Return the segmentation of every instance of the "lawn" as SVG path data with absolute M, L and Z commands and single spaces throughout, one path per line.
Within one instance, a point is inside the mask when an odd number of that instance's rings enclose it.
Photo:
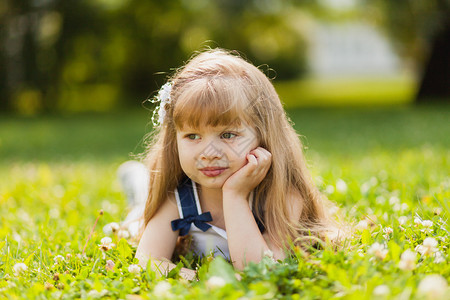
M 322 192 L 339 206 L 348 223 L 354 225 L 354 233 L 341 249 L 333 250 L 329 245 L 307 252 L 296 249 L 293 256 L 280 263 L 266 257 L 261 263 L 249 265 L 240 275 L 242 280 L 237 280 L 232 266 L 220 259 L 203 258 L 198 267 L 199 281 L 189 282 L 179 278 L 177 272 L 173 272 L 166 278 L 157 278 L 153 272 L 135 268 L 134 242 L 110 234 L 115 247 L 103 252 L 99 246 L 106 235 L 101 228 L 111 222 L 119 222 L 126 214 L 126 202 L 114 175 L 120 163 L 143 151 L 143 137 L 149 129 L 149 112 L 144 110 L 115 113 L 35 117 L 16 117 L 0 115 L 0 298 L 12 299 L 23 298 L 111 298 L 134 299 L 164 298 L 197 299 L 271 299 L 275 298 L 296 299 L 340 298 L 345 299 L 449 299 L 450 261 L 449 217 L 450 179 L 450 105 L 436 106 L 404 106 L 371 108 L 293 109 L 288 112 L 306 147 L 305 151 L 314 180 Z M 187 257 L 183 264 L 195 266 L 196 261 Z M 98 217 L 96 227 L 89 237 Z
M 341 76 L 316 78 L 312 77 L 289 81 L 275 81 L 276 88 L 281 98 L 290 107 L 329 107 L 366 106 L 401 105 L 413 102 L 417 86 L 417 82 L 411 75 L 403 74 L 404 75 L 382 76 L 384 77 L 376 76 L 349 77 Z

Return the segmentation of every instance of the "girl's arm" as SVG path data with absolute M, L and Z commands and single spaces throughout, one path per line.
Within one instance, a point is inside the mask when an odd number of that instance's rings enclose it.
M 231 193 L 225 192 L 223 201 L 224 212 L 229 249 L 233 264 L 237 269 L 241 270 L 250 262 L 259 262 L 269 249 L 273 254 L 273 258 L 277 260 L 285 258 L 285 249 L 279 247 L 276 242 L 271 239 L 266 231 L 262 235 L 257 225 L 252 212 L 249 206 L 247 198 Z M 301 208 L 298 199 L 299 193 L 292 193 L 288 195 L 289 211 L 289 221 L 295 223 L 300 218 Z
M 242 269 L 250 262 L 259 262 L 266 251 L 271 250 L 275 259 L 283 259 L 285 256 L 283 249 L 276 246 L 276 243 L 269 238 L 268 234 L 261 234 L 259 230 L 248 203 L 248 198 L 252 190 L 264 179 L 271 164 L 271 153 L 264 149 L 259 147 L 247 155 L 248 163 L 226 181 L 223 187 L 223 207 L 230 254 L 234 266 L 238 269 Z M 291 214 L 288 218 L 293 221 L 298 220 L 300 213 L 298 195 L 294 193 L 287 195 L 290 205 L 289 210 Z
M 224 191 L 223 196 L 223 204 L 225 223 L 226 227 L 229 251 L 234 267 L 241 271 L 249 262 L 259 262 L 266 251 L 271 250 L 259 230 L 249 206 L 247 198 L 241 195 L 230 192 Z
M 169 197 L 158 210 L 157 212 L 147 224 L 139 243 L 136 253 L 136 259 L 137 257 L 142 268 L 146 268 L 148 262 L 151 258 L 151 268 L 160 275 L 167 275 L 170 270 L 177 266 L 170 261 L 175 247 L 179 232 L 177 231 L 173 231 L 171 227 L 171 220 L 179 218 L 177 206 L 174 197 Z M 180 273 L 180 275 L 190 280 L 195 277 L 195 271 L 183 268 Z

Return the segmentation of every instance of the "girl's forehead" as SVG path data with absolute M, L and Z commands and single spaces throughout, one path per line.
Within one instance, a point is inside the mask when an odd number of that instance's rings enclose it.
M 250 121 L 251 117 L 251 110 L 248 110 L 249 103 L 254 97 L 247 92 L 248 87 L 244 87 L 242 79 L 238 79 L 227 76 L 218 76 L 211 78 L 207 77 L 193 80 L 185 84 L 180 86 L 174 99 L 173 116 L 174 123 L 177 128 L 183 128 L 187 126 L 194 128 L 200 128 L 206 125 L 214 126 L 222 126 L 226 127 L 240 125 L 243 120 Z

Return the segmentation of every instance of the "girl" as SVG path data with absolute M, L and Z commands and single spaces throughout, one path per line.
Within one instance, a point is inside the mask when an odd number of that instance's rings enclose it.
M 304 238 L 312 235 L 321 238 L 333 230 L 325 214 L 322 200 L 308 173 L 302 151 L 302 146 L 283 109 L 278 96 L 271 82 L 259 69 L 237 56 L 219 48 L 198 54 L 176 73 L 160 91 L 155 99 L 161 103 L 157 109 L 158 125 L 149 147 L 146 159 L 149 170 L 149 191 L 144 214 L 144 229 L 135 255 L 144 268 L 150 259 L 152 267 L 164 274 L 175 266 L 170 261 L 179 237 L 188 235 L 192 236 L 192 250 L 199 254 L 213 253 L 230 259 L 237 269 L 241 269 L 250 262 L 259 262 L 266 253 L 273 253 L 274 259 L 283 259 L 289 243 L 300 244 Z M 183 274 L 190 279 L 195 275 L 194 271 L 183 269 Z

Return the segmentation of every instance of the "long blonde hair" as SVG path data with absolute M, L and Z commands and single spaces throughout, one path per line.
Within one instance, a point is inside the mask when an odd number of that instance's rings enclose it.
M 166 114 L 163 124 L 155 131 L 148 148 L 146 158 L 150 171 L 150 191 L 146 205 L 144 217 L 146 225 L 184 176 L 178 157 L 176 137 L 176 130 L 186 125 L 193 127 L 208 125 L 228 125 L 244 121 L 255 128 L 261 146 L 272 154 L 272 164 L 266 176 L 255 190 L 254 206 L 263 208 L 254 212 L 263 223 L 271 239 L 281 246 L 286 241 L 300 241 L 302 236 L 312 235 L 320 237 L 329 227 L 329 221 L 325 213 L 321 196 L 312 181 L 306 166 L 301 142 L 285 112 L 278 96 L 271 82 L 263 72 L 237 55 L 221 49 L 214 49 L 197 54 L 183 67 L 176 72 L 169 80 L 172 84 L 171 98 L 170 103 L 165 106 Z M 301 211 L 299 222 L 289 222 L 290 200 L 287 196 L 293 193 L 299 195 Z

